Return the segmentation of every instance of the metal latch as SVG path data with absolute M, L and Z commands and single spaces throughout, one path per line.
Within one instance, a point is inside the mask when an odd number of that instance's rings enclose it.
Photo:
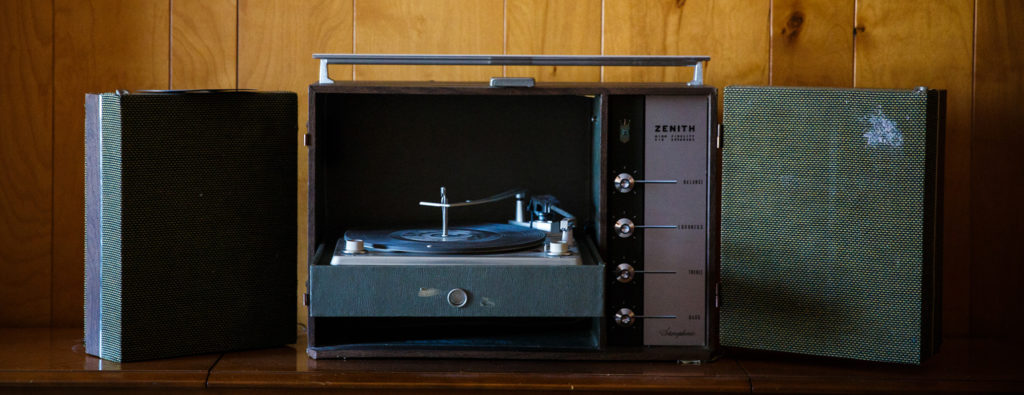
M 491 77 L 489 87 L 514 87 L 527 88 L 536 86 L 534 78 L 528 77 Z

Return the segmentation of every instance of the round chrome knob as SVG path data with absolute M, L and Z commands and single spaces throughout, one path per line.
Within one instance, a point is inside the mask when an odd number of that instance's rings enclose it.
M 463 307 L 467 304 L 469 300 L 469 296 L 467 292 L 460 288 L 453 288 L 447 295 L 447 301 L 451 306 L 459 308 Z
M 567 244 L 563 242 L 551 242 L 547 251 L 547 255 L 554 256 L 562 256 L 567 255 L 571 252 L 569 252 Z
M 626 218 L 620 218 L 614 225 L 614 229 L 618 236 L 622 238 L 627 238 L 633 235 L 635 230 L 635 226 L 632 221 Z
M 622 308 L 616 312 L 614 316 L 614 320 L 616 324 L 622 327 L 631 327 L 635 322 L 634 314 L 631 309 L 626 308 Z
M 624 263 L 618 265 L 616 269 L 618 274 L 617 275 L 616 280 L 621 283 L 628 283 L 632 281 L 635 276 L 635 270 L 630 264 Z
M 356 239 L 354 240 L 345 240 L 345 244 L 344 246 L 343 253 L 348 254 L 362 254 L 366 253 L 363 240 Z
M 614 178 L 613 183 L 614 188 L 620 192 L 626 193 L 631 191 L 635 185 L 635 180 L 630 174 L 626 173 L 621 173 Z

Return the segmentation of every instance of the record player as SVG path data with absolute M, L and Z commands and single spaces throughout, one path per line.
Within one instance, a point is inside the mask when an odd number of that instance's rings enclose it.
M 916 364 L 937 348 L 941 218 L 941 149 L 944 94 L 940 91 L 759 87 L 728 87 L 724 93 L 727 140 L 716 118 L 717 90 L 702 83 L 705 57 L 663 56 L 320 55 L 320 81 L 309 89 L 309 211 L 308 354 L 315 359 L 371 357 L 668 360 L 697 362 L 711 360 L 719 345 Z M 530 78 L 495 78 L 488 82 L 333 82 L 328 75 L 328 64 L 410 64 L 694 67 L 693 81 L 675 83 L 536 83 Z
M 497 357 L 506 358 L 707 360 L 713 345 L 715 245 L 717 156 L 714 89 L 700 84 L 705 57 L 643 57 L 374 55 L 315 55 L 323 60 L 320 83 L 310 86 L 309 277 L 309 353 L 313 358 L 390 357 Z M 332 82 L 327 76 L 327 63 L 424 64 L 532 64 L 651 65 L 696 67 L 695 80 L 687 84 L 536 84 L 530 79 L 494 79 L 487 83 L 383 82 Z

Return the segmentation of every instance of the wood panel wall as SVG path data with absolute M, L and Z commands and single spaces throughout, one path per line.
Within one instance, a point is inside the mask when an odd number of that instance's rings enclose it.
M 1024 4 L 1013 0 L 918 0 L 899 2 L 876 0 L 89 0 L 0 0 L 0 219 L 0 326 L 79 326 L 82 320 L 83 212 L 83 94 L 124 89 L 247 88 L 298 91 L 300 125 L 306 125 L 307 86 L 318 77 L 313 52 L 363 53 L 652 54 L 711 55 L 705 81 L 719 88 L 734 84 L 907 88 L 923 85 L 949 90 L 946 166 L 944 326 L 948 335 L 1020 336 L 1024 279 L 1024 255 L 1017 239 L 1023 234 L 1021 209 L 1023 164 L 1016 156 L 1024 149 L 1024 140 L 1016 125 L 1024 123 L 1024 55 Z M 331 66 L 333 79 L 484 80 L 492 76 L 531 76 L 544 81 L 685 81 L 691 77 L 688 70 L 659 68 Z M 301 292 L 305 280 L 306 168 L 299 165 L 296 268 Z M 300 163 L 307 161 L 300 128 L 295 140 Z

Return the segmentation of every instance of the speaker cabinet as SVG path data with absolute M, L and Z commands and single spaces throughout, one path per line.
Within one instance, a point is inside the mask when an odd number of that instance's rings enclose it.
M 92 94 L 86 96 L 86 201 L 85 345 L 88 354 L 119 362 L 282 345 L 296 341 L 296 205 L 297 99 L 295 93 L 224 92 L 187 92 Z
M 925 89 L 900 90 L 829 89 L 737 86 L 725 88 L 723 146 L 720 342 L 725 346 L 891 362 L 918 363 L 935 351 L 940 339 L 939 320 L 941 228 L 941 162 L 945 92 Z

